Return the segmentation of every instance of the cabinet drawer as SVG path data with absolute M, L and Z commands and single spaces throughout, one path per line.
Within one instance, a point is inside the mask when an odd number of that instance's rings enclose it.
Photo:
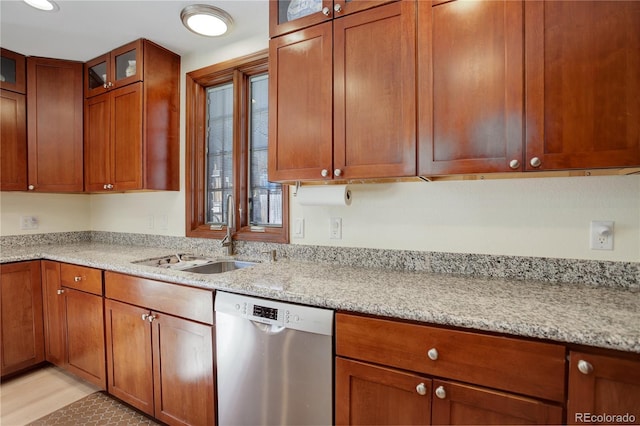
M 213 324 L 213 291 L 158 281 L 107 271 L 105 275 L 105 297 L 128 303 L 153 310 L 204 323 Z
M 337 355 L 363 360 L 408 370 L 514 392 L 555 401 L 563 401 L 565 396 L 565 347 L 558 345 L 454 330 L 390 320 L 371 318 L 341 313 L 336 315 L 336 351 Z
M 101 296 L 103 294 L 102 279 L 102 270 L 76 265 L 61 263 L 60 266 L 60 277 L 62 286 L 72 288 Z

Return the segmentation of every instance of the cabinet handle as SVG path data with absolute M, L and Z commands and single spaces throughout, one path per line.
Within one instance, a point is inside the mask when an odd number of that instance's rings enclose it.
M 114 185 L 113 184 L 109 184 L 107 185 L 108 189 L 113 189 Z
M 148 315 L 148 318 L 147 318 L 150 323 L 154 321 L 156 318 L 157 320 L 157 316 L 153 315 Z
M 146 314 L 143 314 L 142 313 L 141 318 L 143 321 L 147 320 L 150 315 L 145 313 Z
M 334 11 L 338 13 L 342 12 L 342 6 L 339 4 L 335 4 L 334 7 Z
M 322 177 L 327 177 L 329 174 L 328 170 L 326 169 L 322 169 L 321 174 Z
M 33 185 L 28 185 L 28 190 L 34 190 L 35 188 L 35 186 Z
M 436 396 L 440 399 L 445 399 L 446 397 L 446 392 L 443 386 L 439 386 L 435 391 Z
M 518 169 L 520 166 L 520 164 L 518 160 L 514 159 L 510 161 L 509 166 L 512 169 Z
M 334 171 L 334 175 L 337 177 L 341 176 L 342 172 L 341 169 L 335 169 Z
M 330 15 L 330 9 L 328 7 L 324 7 L 322 10 L 323 15 L 328 16 Z
M 113 87 L 113 83 L 112 82 L 108 82 L 107 87 L 108 88 L 109 88 Z
M 426 395 L 427 391 L 426 385 L 423 383 L 421 383 L 416 386 L 416 390 L 419 395 Z
M 82 277 L 80 276 L 75 276 L 74 278 L 74 282 L 80 282 L 82 279 Z
M 530 160 L 530 165 L 535 168 L 536 168 L 540 167 L 541 163 L 541 160 L 537 157 L 535 157 Z
M 579 371 L 584 374 L 587 375 L 593 372 L 593 368 L 592 364 L 584 360 L 579 360 L 578 362 L 578 366 L 577 366 Z
M 428 350 L 427 354 L 429 359 L 435 361 L 437 360 L 439 355 L 437 350 L 436 348 L 432 348 Z
M 55 292 L 59 295 L 65 294 L 64 293 L 64 289 L 59 289 Z

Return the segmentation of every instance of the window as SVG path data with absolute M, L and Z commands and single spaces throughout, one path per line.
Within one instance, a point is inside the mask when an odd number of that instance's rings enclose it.
M 268 129 L 268 57 L 267 50 L 256 54 L 208 67 L 188 73 L 186 81 L 187 163 L 187 236 L 206 238 L 224 238 L 229 214 L 233 214 L 234 238 L 240 240 L 266 241 L 288 243 L 288 187 L 268 181 L 267 167 Z M 234 211 L 228 212 L 229 196 L 233 202 Z

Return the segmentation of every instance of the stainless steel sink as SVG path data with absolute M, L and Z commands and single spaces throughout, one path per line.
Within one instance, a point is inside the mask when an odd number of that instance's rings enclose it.
M 256 263 L 252 262 L 232 260 L 223 260 L 198 256 L 187 254 L 177 254 L 137 261 L 131 263 L 162 268 L 202 274 L 216 274 L 235 270 L 255 265 Z
M 252 262 L 234 261 L 218 261 L 211 263 L 205 264 L 183 269 L 183 271 L 188 272 L 203 274 L 214 274 L 226 272 L 247 267 L 255 265 L 256 264 Z

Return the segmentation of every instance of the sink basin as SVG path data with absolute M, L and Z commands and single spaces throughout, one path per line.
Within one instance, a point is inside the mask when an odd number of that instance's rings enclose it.
M 215 262 L 182 269 L 183 271 L 188 272 L 203 274 L 216 274 L 243 268 L 255 265 L 256 264 L 252 262 L 234 261 L 219 261 Z
M 214 274 L 226 272 L 255 265 L 256 263 L 252 262 L 232 260 L 218 260 L 214 258 L 210 258 L 185 254 L 179 254 L 175 255 L 169 255 L 157 258 L 147 259 L 133 262 L 131 263 L 161 268 L 204 274 Z

